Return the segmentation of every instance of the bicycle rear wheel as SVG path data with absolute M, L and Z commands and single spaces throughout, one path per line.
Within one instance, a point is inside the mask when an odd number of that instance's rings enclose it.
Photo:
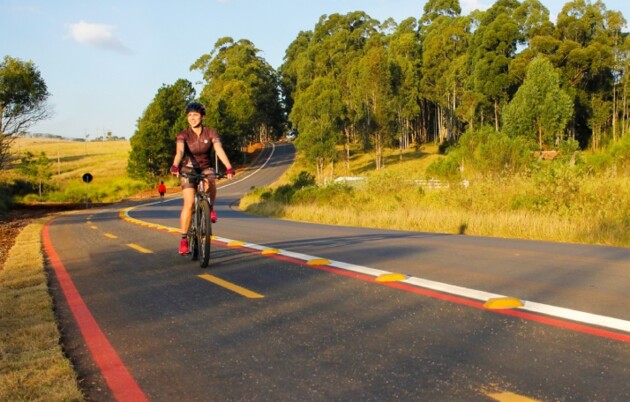
M 199 250 L 199 263 L 202 268 L 207 267 L 209 262 L 211 250 L 211 240 L 212 232 L 210 214 L 210 206 L 206 200 L 198 202 L 199 208 L 197 234 L 197 242 Z

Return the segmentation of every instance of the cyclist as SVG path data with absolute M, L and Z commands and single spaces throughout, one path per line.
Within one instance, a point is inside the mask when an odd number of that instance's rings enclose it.
M 166 187 L 163 181 L 161 181 L 161 182 L 158 186 L 158 191 L 161 199 L 165 199 L 164 198 L 166 191 Z
M 205 106 L 198 102 L 191 102 L 186 106 L 185 111 L 189 125 L 187 129 L 182 131 L 177 135 L 175 156 L 170 170 L 172 174 L 177 175 L 180 179 L 183 197 L 183 205 L 180 215 L 180 228 L 181 238 L 179 250 L 179 254 L 184 255 L 190 253 L 186 236 L 191 219 L 196 188 L 196 183 L 180 175 L 180 172 L 212 173 L 206 180 L 206 186 L 211 203 L 211 221 L 216 223 L 217 217 L 213 207 L 216 196 L 215 172 L 211 165 L 211 150 L 213 149 L 218 157 L 225 166 L 227 177 L 231 180 L 235 172 L 223 148 L 218 133 L 213 128 L 202 125 L 206 113 Z

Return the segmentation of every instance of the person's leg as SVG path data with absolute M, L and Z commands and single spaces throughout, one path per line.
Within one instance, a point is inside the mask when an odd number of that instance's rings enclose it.
M 185 235 L 188 231 L 189 226 L 191 221 L 192 212 L 194 203 L 195 189 L 193 188 L 182 188 L 183 200 L 183 206 L 180 215 L 180 231 L 182 235 Z
M 215 180 L 210 180 L 209 179 L 207 189 L 208 187 L 208 192 L 211 204 L 212 205 L 216 204 L 215 203 L 216 196 L 217 192 L 216 184 Z

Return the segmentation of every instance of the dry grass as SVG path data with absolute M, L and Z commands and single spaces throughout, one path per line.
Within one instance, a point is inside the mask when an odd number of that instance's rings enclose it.
M 60 337 L 52 307 L 52 300 L 47 288 L 47 280 L 43 267 L 43 256 L 40 238 L 45 219 L 41 219 L 22 230 L 8 256 L 3 268 L 0 272 L 0 348 L 0 401 L 83 401 L 72 365 L 65 356 L 59 343 Z
M 436 189 L 424 188 L 413 181 L 425 178 L 426 167 L 433 161 L 441 157 L 435 147 L 428 147 L 418 152 L 405 152 L 402 157 L 394 150 L 387 157 L 386 168 L 375 172 L 370 155 L 357 156 L 352 160 L 350 175 L 362 175 L 367 181 L 344 192 L 327 185 L 316 189 L 296 190 L 288 203 L 269 195 L 282 185 L 292 183 L 299 173 L 308 169 L 300 160 L 278 183 L 266 191 L 259 189 L 243 198 L 239 207 L 253 213 L 294 220 L 363 227 L 539 240 L 620 246 L 625 247 L 630 245 L 630 177 L 581 176 L 569 171 L 559 174 L 550 175 L 543 172 L 539 178 L 513 177 L 498 179 L 471 179 L 469 188 L 463 188 L 460 183 L 449 183 L 449 188 Z
M 131 149 L 130 142 L 121 140 L 116 141 L 83 142 L 67 140 L 24 138 L 17 138 L 14 143 L 12 148 L 15 158 L 3 180 L 8 181 L 15 180 L 21 177 L 17 169 L 20 158 L 29 152 L 36 156 L 44 152 L 52 164 L 51 170 L 53 175 L 43 199 L 40 199 L 33 194 L 26 197 L 25 201 L 78 202 L 84 202 L 88 197 L 94 202 L 108 202 L 117 201 L 129 197 L 146 188 L 146 184 L 135 180 L 129 179 L 126 172 L 128 155 Z M 94 179 L 90 184 L 85 184 L 82 180 L 84 173 L 90 173 Z

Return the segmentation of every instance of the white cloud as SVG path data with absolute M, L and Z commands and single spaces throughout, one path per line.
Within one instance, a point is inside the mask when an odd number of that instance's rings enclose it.
M 99 48 L 116 51 L 124 53 L 130 53 L 130 50 L 113 34 L 114 26 L 102 24 L 96 24 L 80 21 L 79 23 L 69 24 L 68 25 L 70 35 L 77 43 L 85 44 Z
M 475 10 L 479 10 L 483 11 L 489 8 L 490 7 L 480 0 L 461 0 L 462 15 L 467 15 L 471 12 Z

